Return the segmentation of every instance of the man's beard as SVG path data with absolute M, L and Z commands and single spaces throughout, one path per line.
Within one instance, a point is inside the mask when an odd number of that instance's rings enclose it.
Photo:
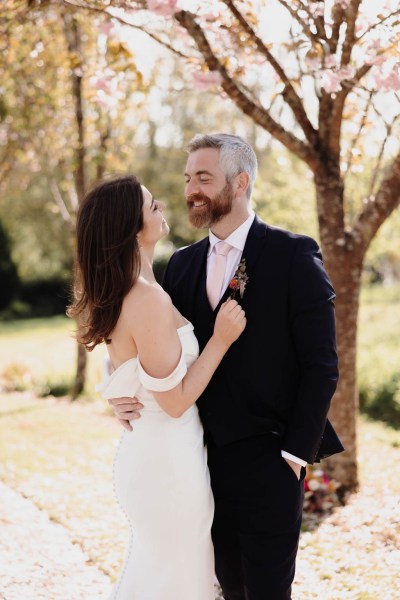
M 189 220 L 192 225 L 197 228 L 207 228 L 221 220 L 223 217 L 231 212 L 233 203 L 234 196 L 232 187 L 230 183 L 227 183 L 223 189 L 213 198 L 211 198 L 203 194 L 192 194 L 187 199 L 187 204 L 189 212 Z M 194 208 L 194 201 L 201 201 L 205 202 L 204 207 Z

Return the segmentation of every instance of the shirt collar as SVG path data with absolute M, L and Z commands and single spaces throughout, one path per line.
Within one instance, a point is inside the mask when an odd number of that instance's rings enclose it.
M 242 252 L 244 248 L 248 233 L 253 222 L 255 217 L 254 211 L 251 211 L 249 217 L 223 241 L 230 244 L 233 247 Z M 218 237 L 213 234 L 211 230 L 209 230 L 209 242 L 210 244 L 208 252 L 208 256 L 210 255 L 214 247 L 217 242 L 221 241 Z

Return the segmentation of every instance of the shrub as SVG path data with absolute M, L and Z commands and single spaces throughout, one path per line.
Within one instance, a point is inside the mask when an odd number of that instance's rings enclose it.
M 28 367 L 22 363 L 14 362 L 8 364 L 2 371 L 0 375 L 0 387 L 4 392 L 21 391 L 25 391 L 32 386 L 33 382 L 31 373 Z
M 1 313 L 0 319 L 4 321 L 21 318 L 31 318 L 48 317 L 65 313 L 70 300 L 71 288 L 70 281 L 60 276 L 56 276 L 51 278 L 29 281 L 20 283 L 18 298 L 11 303 L 7 309 Z
M 37 388 L 37 393 L 39 397 L 44 397 L 51 396 L 58 397 L 67 396 L 70 392 L 72 388 L 73 384 L 73 377 L 64 376 L 60 373 L 58 377 L 53 376 L 48 378 L 40 383 Z
M 387 423 L 396 429 L 400 427 L 400 372 L 393 375 L 388 381 L 374 388 L 360 388 L 360 411 L 370 417 Z
M 15 297 L 19 286 L 19 279 L 17 269 L 11 257 L 11 241 L 0 219 L 0 310 L 4 310 Z

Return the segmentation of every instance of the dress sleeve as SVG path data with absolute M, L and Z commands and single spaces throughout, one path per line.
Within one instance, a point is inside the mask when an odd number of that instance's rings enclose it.
M 168 391 L 172 389 L 181 382 L 185 375 L 187 370 L 184 354 L 182 352 L 178 365 L 171 374 L 164 378 L 156 378 L 152 377 L 145 372 L 140 362 L 139 356 L 137 359 L 138 365 L 139 380 L 144 387 L 151 391 L 159 392 Z

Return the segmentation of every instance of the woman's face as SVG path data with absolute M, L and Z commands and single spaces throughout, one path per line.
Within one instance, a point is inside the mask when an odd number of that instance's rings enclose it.
M 141 185 L 144 200 L 143 207 L 143 228 L 139 233 L 140 244 L 143 246 L 148 245 L 153 245 L 161 238 L 168 234 L 169 228 L 167 223 L 163 216 L 162 212 L 164 208 L 164 204 L 161 202 L 153 199 L 152 195 L 146 187 Z

